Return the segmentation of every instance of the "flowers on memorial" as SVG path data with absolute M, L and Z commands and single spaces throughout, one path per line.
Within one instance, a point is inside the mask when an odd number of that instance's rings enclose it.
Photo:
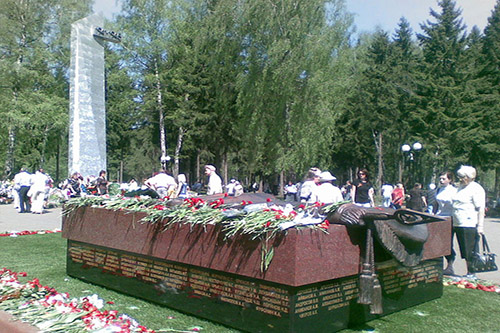
M 48 230 L 28 231 L 29 230 L 21 231 L 12 231 L 0 233 L 0 237 L 15 237 L 29 235 L 44 234 L 57 233 L 62 231 L 59 229 L 55 229 L 53 230 Z
M 204 226 L 208 224 L 222 224 L 223 229 L 226 233 L 226 238 L 234 236 L 238 233 L 250 235 L 253 240 L 269 232 L 274 233 L 284 230 L 282 223 L 292 221 L 297 218 L 298 214 L 317 209 L 323 205 L 318 203 L 308 206 L 300 205 L 297 211 L 290 205 L 284 207 L 275 205 L 270 198 L 263 204 L 255 204 L 251 201 L 242 200 L 239 204 L 226 204 L 223 197 L 210 201 L 197 197 L 184 199 L 183 204 L 169 205 L 168 201 L 164 201 L 147 197 L 122 198 L 118 197 L 112 198 L 90 197 L 74 198 L 67 202 L 65 214 L 69 214 L 75 208 L 84 206 L 99 207 L 114 210 L 124 210 L 128 212 L 144 212 L 148 214 L 140 220 L 140 222 L 157 223 L 162 223 L 166 229 L 178 223 L 184 224 Z M 298 225 L 325 230 L 324 222 L 320 227 L 321 219 L 317 219 L 314 223 Z
M 106 309 L 115 302 L 105 302 L 96 294 L 79 298 L 70 298 L 69 293 L 60 293 L 53 288 L 47 286 L 43 286 L 37 278 L 29 280 L 25 279 L 28 275 L 24 272 L 15 272 L 5 268 L 0 268 L 0 310 L 7 312 L 17 319 L 36 327 L 43 332 L 77 333 L 86 332 L 114 332 L 127 333 L 140 332 L 144 333 L 167 332 L 199 332 L 203 328 L 199 326 L 195 326 L 181 330 L 170 328 L 161 329 L 156 331 L 139 324 L 136 320 L 125 314 L 119 314 L 117 310 Z M 175 317 L 168 317 L 169 320 Z
M 262 240 L 262 271 L 266 271 L 273 257 L 272 238 L 281 233 L 286 233 L 289 228 L 307 228 L 319 230 L 327 233 L 330 223 L 324 218 L 345 202 L 328 205 L 317 203 L 309 205 L 301 205 L 296 209 L 290 204 L 283 206 L 275 204 L 271 198 L 267 198 L 266 202 L 255 204 L 251 201 L 243 200 L 238 203 L 226 203 L 223 196 L 215 200 L 207 201 L 199 197 L 186 198 L 182 203 L 143 197 L 126 198 L 120 197 L 105 198 L 101 197 L 93 197 L 75 198 L 68 201 L 64 213 L 67 214 L 77 207 L 87 206 L 124 211 L 128 213 L 142 212 L 147 214 L 138 222 L 155 224 L 160 222 L 164 230 L 181 225 L 188 225 L 192 228 L 197 226 L 205 228 L 209 225 L 217 225 L 221 227 L 226 240 L 237 235 L 244 235 L 253 240 Z
M 45 332 L 63 332 L 68 333 L 75 332 L 155 332 L 140 324 L 132 318 L 124 314 L 120 314 L 115 310 L 104 310 L 105 302 L 96 295 L 87 296 L 79 299 L 75 298 L 71 299 L 67 293 L 59 293 L 53 288 L 43 286 L 37 278 L 23 282 L 19 281 L 19 277 L 26 277 L 26 272 L 17 273 L 3 267 L 0 271 L 0 309 L 9 313 L 19 320 L 30 324 Z
M 473 289 L 485 291 L 489 292 L 493 292 L 500 293 L 500 286 L 496 285 L 493 283 L 485 281 L 477 280 L 474 281 L 463 278 L 461 279 L 455 279 L 443 277 L 443 285 L 448 286 L 455 286 L 459 288 L 468 289 Z

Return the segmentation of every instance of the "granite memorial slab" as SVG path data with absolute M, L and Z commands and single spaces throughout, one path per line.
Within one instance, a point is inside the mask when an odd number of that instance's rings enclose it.
M 82 206 L 63 218 L 63 237 L 68 238 L 67 271 L 69 275 L 125 293 L 250 332 L 300 332 L 314 330 L 332 332 L 373 319 L 368 307 L 357 303 L 359 292 L 360 257 L 364 239 L 362 230 L 341 225 L 330 225 L 329 234 L 313 230 L 290 230 L 284 235 L 275 239 L 273 245 L 275 253 L 268 270 L 263 273 L 260 268 L 261 243 L 240 235 L 228 240 L 223 239 L 220 228 L 214 224 L 199 228 L 181 225 L 163 231 L 161 224 L 138 223 L 143 215 Z M 423 261 L 415 267 L 404 267 L 389 257 L 379 245 L 375 249 L 376 270 L 382 287 L 384 315 L 442 296 L 442 256 L 450 253 L 451 221 L 441 221 L 429 224 L 429 238 L 424 247 Z

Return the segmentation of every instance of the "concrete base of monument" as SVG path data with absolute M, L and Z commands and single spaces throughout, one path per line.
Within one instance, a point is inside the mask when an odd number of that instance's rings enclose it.
M 348 228 L 342 225 L 331 225 L 327 233 L 310 229 L 292 229 L 272 240 L 274 255 L 268 270 L 261 272 L 262 243 L 240 234 L 226 240 L 219 225 L 193 226 L 179 224 L 165 230 L 160 222 L 154 224 L 137 222 L 145 215 L 81 206 L 63 217 L 63 237 L 68 238 L 67 273 L 74 277 L 239 329 L 252 332 L 333 332 L 374 319 L 368 306 L 357 304 L 361 249 L 365 245 L 364 228 Z M 451 221 L 440 221 L 428 224 L 429 237 L 423 248 L 423 262 L 411 268 L 401 266 L 380 246 L 375 247 L 376 270 L 383 290 L 383 316 L 439 297 L 442 293 L 442 256 L 449 254 L 451 239 Z
M 369 307 L 357 304 L 359 276 L 355 275 L 297 287 L 260 280 L 194 266 L 69 240 L 68 245 L 67 273 L 71 276 L 121 292 L 157 303 L 191 314 L 250 332 L 299 332 L 312 331 L 333 332 L 371 320 L 378 317 L 369 313 Z M 416 267 L 408 268 L 400 266 L 393 260 L 377 263 L 377 272 L 382 286 L 384 315 L 410 307 L 442 296 L 442 259 L 426 260 Z

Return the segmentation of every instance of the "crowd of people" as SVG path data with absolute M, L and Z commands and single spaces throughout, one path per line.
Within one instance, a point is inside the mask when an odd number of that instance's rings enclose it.
M 453 224 L 452 241 L 456 234 L 461 256 L 467 263 L 467 278 L 475 278 L 471 260 L 479 239 L 484 233 L 484 222 L 486 202 L 486 193 L 483 187 L 475 181 L 476 175 L 476 169 L 470 166 L 462 166 L 457 170 L 458 184 L 454 184 L 454 174 L 449 171 L 440 174 L 438 187 L 434 184 L 429 184 L 428 189 L 424 190 L 422 184 L 416 182 L 407 194 L 402 183 L 398 183 L 394 186 L 388 183 L 384 183 L 380 190 L 383 207 L 398 209 L 402 207 L 443 217 L 452 217 Z M 285 189 L 286 201 L 299 200 L 303 203 L 313 203 L 317 202 L 326 204 L 344 201 L 351 202 L 362 207 L 375 207 L 374 196 L 375 191 L 369 177 L 369 173 L 365 168 L 358 171 L 357 178 L 351 184 L 350 180 L 340 189 L 332 183 L 336 178 L 327 171 L 323 172 L 314 166 L 308 172 L 303 183 L 295 184 L 289 182 Z M 454 275 L 453 265 L 456 258 L 456 253 L 452 246 L 450 255 L 446 256 L 447 266 L 444 271 L 444 275 Z
M 419 183 L 415 183 L 407 194 L 402 183 L 384 183 L 379 190 L 383 207 L 398 209 L 403 207 L 444 217 L 453 217 L 453 237 L 457 237 L 461 257 L 466 260 L 470 277 L 474 274 L 470 262 L 473 251 L 480 235 L 484 234 L 484 221 L 486 201 L 486 193 L 482 186 L 475 181 L 476 169 L 470 166 L 463 166 L 456 172 L 459 182 L 455 185 L 453 172 L 448 171 L 440 174 L 438 186 L 429 183 L 427 190 Z M 22 167 L 11 182 L 2 182 L 0 192 L 13 199 L 15 209 L 20 213 L 42 214 L 47 206 L 49 195 L 55 191 L 65 200 L 74 197 L 89 195 L 106 195 L 110 192 L 111 182 L 107 180 L 106 171 L 101 169 L 98 177 L 89 176 L 86 180 L 80 173 L 75 172 L 58 186 L 54 186 L 52 178 L 41 168 L 32 174 Z M 368 170 L 360 169 L 355 180 L 346 182 L 340 189 L 335 183 L 336 178 L 331 172 L 312 167 L 308 171 L 303 182 L 295 184 L 290 180 L 284 188 L 285 200 L 289 202 L 299 202 L 304 204 L 350 202 L 362 207 L 375 207 L 375 192 Z M 134 179 L 118 187 L 122 194 L 130 196 L 143 195 L 160 198 L 186 198 L 193 195 L 184 174 L 179 174 L 176 179 L 163 169 L 140 184 Z M 225 194 L 229 196 L 240 196 L 244 191 L 242 184 L 233 177 L 225 187 L 213 164 L 204 167 L 208 181 L 206 185 L 206 195 Z M 446 257 L 447 266 L 443 274 L 454 275 L 453 265 L 456 258 L 456 252 L 452 248 L 452 253 Z M 197 183 L 192 186 L 197 190 L 201 189 L 201 183 Z M 258 187 L 256 183 L 251 188 L 254 192 Z

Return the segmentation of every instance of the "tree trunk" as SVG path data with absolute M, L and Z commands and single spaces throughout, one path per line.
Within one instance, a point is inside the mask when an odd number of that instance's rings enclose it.
M 15 147 L 16 135 L 15 127 L 11 124 L 8 128 L 8 138 L 7 157 L 5 163 L 5 174 L 6 178 L 8 178 L 12 175 L 14 166 L 14 151 Z
M 59 182 L 60 180 L 60 138 L 57 139 L 56 162 L 56 170 L 55 181 Z
M 399 158 L 398 165 L 398 182 L 403 183 L 403 159 L 401 158 Z
M 159 75 L 158 64 L 155 59 L 155 76 L 156 80 L 157 100 L 157 105 L 159 116 L 160 141 L 161 151 L 161 157 L 167 157 L 167 149 L 166 134 L 164 120 L 164 113 L 162 101 L 162 97 L 161 84 Z
M 196 182 L 201 182 L 200 171 L 201 166 L 200 159 L 200 151 L 198 148 L 196 158 Z
M 383 133 L 381 132 L 374 131 L 372 132 L 375 144 L 377 157 L 377 172 L 376 187 L 381 189 L 381 185 L 383 177 Z
M 179 157 L 182 146 L 183 141 L 183 137 L 185 133 L 185 131 L 182 126 L 181 128 L 180 126 L 179 130 L 176 147 L 175 151 L 174 162 L 174 168 L 173 173 L 175 178 L 178 176 L 179 172 Z
M 120 162 L 119 180 L 120 181 L 118 182 L 123 183 L 123 174 L 124 164 L 122 159 Z
M 282 169 L 280 173 L 279 188 L 279 192 L 280 196 L 284 198 L 285 194 L 284 193 L 284 182 L 285 184 L 284 177 L 284 172 Z
M 496 200 L 500 198 L 500 166 L 497 166 L 495 169 L 495 186 L 494 184 L 495 200 Z M 497 201 L 497 207 L 500 207 L 500 205 Z
M 44 168 L 45 166 L 45 160 L 46 148 L 49 130 L 49 126 L 45 126 L 43 137 L 41 150 L 40 157 L 40 166 L 39 164 L 38 168 Z
M 222 159 L 221 174 L 222 172 L 223 182 L 224 184 L 228 184 L 228 168 L 227 153 L 224 153 Z

